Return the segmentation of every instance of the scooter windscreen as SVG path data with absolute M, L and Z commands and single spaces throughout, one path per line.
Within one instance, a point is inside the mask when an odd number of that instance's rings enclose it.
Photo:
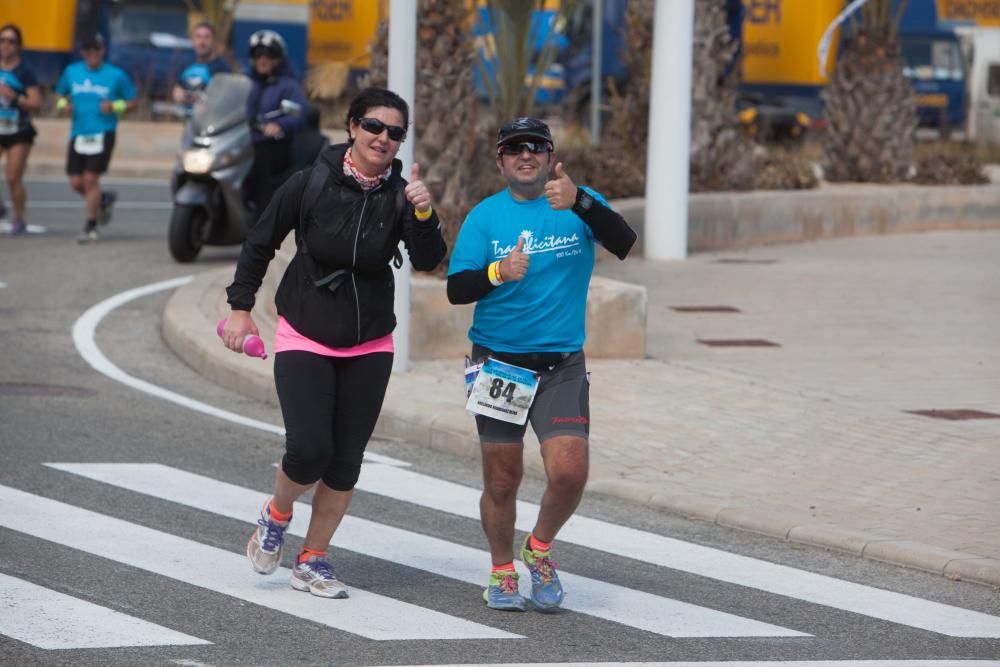
M 240 122 L 244 122 L 246 101 L 251 89 L 251 80 L 243 74 L 220 73 L 213 76 L 203 96 L 194 106 L 192 116 L 192 128 L 195 134 L 203 136 L 217 134 Z

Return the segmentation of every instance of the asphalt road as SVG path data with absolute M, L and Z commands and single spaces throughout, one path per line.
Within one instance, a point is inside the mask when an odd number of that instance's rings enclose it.
M 114 219 L 96 245 L 80 246 L 73 241 L 82 224 L 82 206 L 60 179 L 30 182 L 31 223 L 46 231 L 0 241 L 0 665 L 367 665 L 570 663 L 650 664 L 869 661 L 866 665 L 953 664 L 961 660 L 1000 660 L 1000 597 L 997 590 L 696 522 L 589 494 L 578 513 L 588 518 L 558 543 L 556 554 L 567 587 L 567 609 L 557 614 L 510 614 L 486 610 L 479 595 L 489 569 L 474 500 L 480 481 L 478 462 L 450 457 L 401 442 L 373 441 L 351 512 L 331 551 L 340 575 L 353 589 L 348 601 L 323 600 L 291 591 L 281 573 L 268 578 L 251 573 L 242 552 L 282 451 L 281 436 L 172 403 L 164 392 L 270 425 L 281 425 L 280 411 L 212 385 L 176 358 L 160 339 L 160 321 L 169 290 L 159 290 L 111 305 L 107 300 L 132 289 L 232 263 L 237 248 L 209 249 L 195 265 L 175 265 L 165 247 L 170 196 L 164 183 L 115 181 L 120 198 Z M 695 575 L 683 565 L 685 560 L 717 564 L 717 576 Z M 536 504 L 542 491 L 538 480 L 526 480 L 521 499 Z M 785 596 L 764 590 L 775 577 L 794 584 Z M 301 545 L 301 533 L 289 537 L 290 551 Z

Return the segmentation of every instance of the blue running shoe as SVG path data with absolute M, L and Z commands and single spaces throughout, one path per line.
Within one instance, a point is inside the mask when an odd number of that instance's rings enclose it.
M 531 599 L 537 610 L 544 611 L 553 610 L 559 607 L 564 597 L 564 592 L 556 570 L 556 564 L 551 560 L 551 551 L 541 552 L 532 550 L 529 546 L 530 538 L 530 533 L 522 547 L 521 556 L 531 575 L 532 583 L 532 592 Z
M 290 522 L 279 522 L 270 518 L 270 499 L 262 508 L 257 528 L 252 535 L 247 546 L 247 555 L 253 569 L 258 573 L 268 575 L 276 571 L 280 563 L 284 534 Z
M 491 572 L 488 588 L 483 591 L 483 598 L 489 608 L 508 611 L 527 611 L 527 601 L 518 591 L 518 573 L 511 571 Z

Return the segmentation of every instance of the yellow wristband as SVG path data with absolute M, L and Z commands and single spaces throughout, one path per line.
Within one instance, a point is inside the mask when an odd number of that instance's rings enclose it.
M 120 115 L 124 113 L 127 109 L 127 101 L 119 99 L 112 102 L 112 108 L 115 113 Z
M 493 286 L 500 286 L 503 282 L 499 268 L 500 262 L 499 260 L 492 263 L 488 266 L 488 278 Z
M 427 212 L 421 212 L 415 209 L 415 215 L 416 219 L 420 221 L 424 221 L 428 220 L 431 216 L 433 212 L 433 208 L 428 208 Z
M 61 112 L 68 104 L 67 98 L 61 97 L 56 101 L 56 109 Z

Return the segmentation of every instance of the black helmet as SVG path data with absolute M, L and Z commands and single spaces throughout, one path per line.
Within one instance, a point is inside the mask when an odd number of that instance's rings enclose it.
M 280 34 L 275 31 L 267 29 L 263 29 L 255 32 L 250 36 L 248 47 L 248 54 L 251 61 L 257 53 L 263 52 L 269 55 L 277 61 L 282 60 L 285 56 L 287 49 L 284 41 Z

